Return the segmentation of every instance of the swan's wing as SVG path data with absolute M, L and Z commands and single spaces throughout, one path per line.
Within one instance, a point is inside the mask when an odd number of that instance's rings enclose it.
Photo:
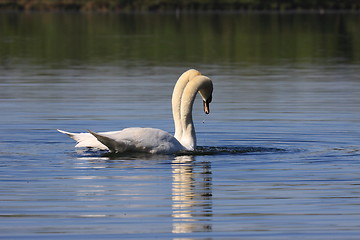
M 110 137 L 106 136 L 102 133 L 96 133 L 90 130 L 88 130 L 91 135 L 93 136 L 100 142 L 107 147 L 110 151 L 115 152 L 123 152 L 127 151 L 130 146 L 131 142 L 130 142 L 125 139 L 120 140 L 116 140 Z
M 121 152 L 130 151 L 137 152 L 160 153 L 171 153 L 185 149 L 172 135 L 164 131 L 159 129 L 147 128 L 127 128 L 121 131 L 106 133 L 97 133 L 89 131 L 97 140 L 109 148 L 113 152 Z
M 96 137 L 89 133 L 73 133 L 57 129 L 59 132 L 67 135 L 71 138 L 75 140 L 77 143 L 78 144 L 74 147 L 83 147 L 96 148 L 102 150 L 108 150 L 108 146 L 107 148 L 105 145 L 98 141 Z

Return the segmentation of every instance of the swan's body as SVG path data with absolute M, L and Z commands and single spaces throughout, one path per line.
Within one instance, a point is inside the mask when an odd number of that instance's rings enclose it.
M 211 101 L 213 88 L 212 81 L 207 77 L 202 75 L 196 70 L 190 69 L 181 75 L 174 88 L 172 99 L 172 106 L 175 129 L 175 135 L 173 136 L 169 133 L 159 129 L 149 128 L 128 128 L 118 131 L 97 133 L 90 131 L 87 133 L 72 133 L 60 130 L 58 131 L 67 135 L 79 143 L 74 147 L 86 147 L 95 148 L 103 150 L 109 150 L 113 152 L 124 152 L 128 151 L 137 152 L 160 153 L 173 153 L 183 150 L 187 150 L 191 151 L 195 149 L 196 145 L 196 136 L 192 118 L 192 108 L 197 92 L 199 92 L 204 102 L 204 109 L 205 113 L 209 113 L 209 104 Z

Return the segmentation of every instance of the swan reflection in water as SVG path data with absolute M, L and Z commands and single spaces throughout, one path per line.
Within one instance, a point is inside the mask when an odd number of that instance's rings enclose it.
M 195 160 L 196 156 L 177 156 L 172 159 L 171 169 L 172 175 L 171 190 L 172 232 L 173 233 L 212 232 L 212 225 L 211 221 L 212 215 L 212 175 L 210 162 L 201 161 Z M 93 153 L 79 152 L 80 156 L 76 168 L 88 169 L 96 167 L 97 169 L 118 168 L 123 169 L 143 167 L 144 161 L 148 165 L 154 162 L 148 160 L 154 160 L 155 165 L 161 156 L 150 154 L 144 155 L 134 154 L 134 156 L 128 155 L 124 157 L 117 155 L 104 155 L 101 157 L 93 157 Z M 143 187 L 142 184 L 131 184 L 125 188 L 121 188 L 117 187 L 110 195 L 116 194 L 118 196 L 129 196 L 124 199 L 119 199 L 121 205 L 123 201 L 127 202 L 130 197 L 136 192 L 141 191 Z M 108 187 L 101 185 L 97 183 L 94 190 L 88 186 L 77 193 L 80 198 L 84 197 L 88 200 L 90 194 L 101 195 L 107 195 Z M 87 174 L 86 179 L 108 178 L 112 180 L 119 178 L 120 183 L 124 179 L 126 180 L 128 176 L 116 176 L 112 175 L 108 176 L 88 176 Z M 142 175 L 137 177 L 132 174 L 131 182 L 138 180 L 142 181 L 148 176 Z M 127 212 L 127 218 L 132 216 L 131 212 Z M 164 161 L 169 159 L 168 156 L 164 156 Z M 84 179 L 82 175 L 78 177 Z M 94 217 L 99 215 L 90 215 Z M 117 183 L 116 186 L 122 185 Z M 125 217 L 121 214 L 121 218 Z
M 172 233 L 186 233 L 211 231 L 212 227 L 210 221 L 212 214 L 212 185 L 211 166 L 209 162 L 195 162 L 193 156 L 178 156 L 173 160 L 172 167 L 172 175 L 173 179 L 172 186 L 172 208 L 173 226 Z

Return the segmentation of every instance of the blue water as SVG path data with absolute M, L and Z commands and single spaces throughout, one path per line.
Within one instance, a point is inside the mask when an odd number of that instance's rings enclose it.
M 170 104 L 171 91 L 176 79 L 184 69 L 177 67 L 134 69 L 122 75 L 123 68 L 102 66 L 94 68 L 62 69 L 49 74 L 44 70 L 31 68 L 9 73 L 1 78 L 1 138 L 0 167 L 1 219 L 0 231 L 2 239 L 21 238 L 37 239 L 62 238 L 185 239 L 290 239 L 356 239 L 360 233 L 359 189 L 360 153 L 359 141 L 360 109 L 358 67 L 354 66 L 326 69 L 310 66 L 293 69 L 287 66 L 277 68 L 265 67 L 244 70 L 230 69 L 223 71 L 217 66 L 203 66 L 202 71 L 213 79 L 215 84 L 214 99 L 210 115 L 204 115 L 201 110 L 201 101 L 195 101 L 194 116 L 200 149 L 194 155 L 110 155 L 103 152 L 75 149 L 73 141 L 54 130 L 59 128 L 71 131 L 84 131 L 89 128 L 98 131 L 114 130 L 132 126 L 152 126 L 173 132 Z M 247 75 L 254 70 L 256 75 Z
M 331 59 L 315 61 L 291 62 L 275 60 L 273 64 L 226 63 L 212 64 L 190 64 L 178 62 L 154 64 L 138 60 L 129 65 L 117 62 L 53 65 L 37 63 L 18 63 L 13 59 L 14 65 L 1 64 L 0 88 L 0 239 L 225 239 L 358 239 L 360 235 L 360 97 L 360 69 L 358 64 Z M 194 67 L 214 80 L 214 96 L 209 116 L 203 113 L 201 99 L 195 101 L 194 116 L 199 148 L 195 153 L 174 155 L 118 154 L 74 148 L 75 143 L 68 137 L 57 132 L 57 128 L 75 132 L 116 130 L 131 126 L 154 127 L 173 132 L 170 100 L 173 87 L 178 76 L 190 67 Z

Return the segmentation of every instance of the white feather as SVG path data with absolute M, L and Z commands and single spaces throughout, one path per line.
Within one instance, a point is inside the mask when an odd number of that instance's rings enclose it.
M 84 147 L 95 148 L 103 150 L 109 150 L 113 152 L 123 152 L 130 151 L 134 152 L 161 153 L 172 153 L 183 150 L 194 150 L 196 146 L 196 137 L 192 119 L 192 106 L 197 92 L 200 92 L 204 101 L 212 96 L 213 86 L 211 80 L 196 70 L 191 69 L 180 76 L 174 89 L 172 100 L 173 114 L 175 126 L 176 137 L 160 129 L 148 128 L 127 128 L 120 131 L 104 132 L 97 133 L 89 130 L 89 133 L 72 133 L 61 130 L 58 131 L 67 135 L 79 143 L 74 147 Z

